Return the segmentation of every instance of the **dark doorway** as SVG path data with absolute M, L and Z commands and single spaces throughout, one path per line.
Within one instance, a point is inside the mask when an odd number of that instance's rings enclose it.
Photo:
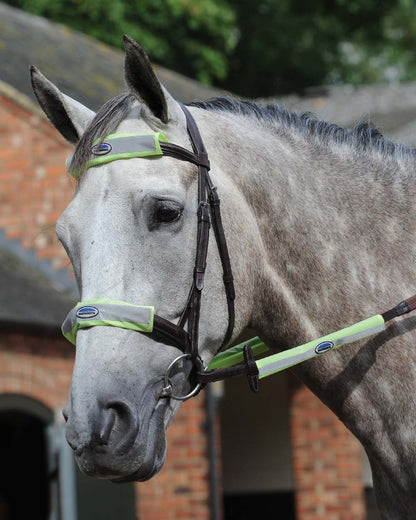
M 269 493 L 236 494 L 224 496 L 224 516 L 225 520 L 251 520 L 254 518 L 259 518 L 264 519 L 277 517 L 286 520 L 295 518 L 295 504 L 293 492 L 274 492 Z
M 34 520 L 47 520 L 49 506 L 48 499 L 47 462 L 45 431 L 45 424 L 35 416 L 21 411 L 2 411 L 0 415 L 0 439 L 1 461 L 0 484 L 0 520 L 21 520 L 27 518 Z
M 136 516 L 134 483 L 118 484 L 86 477 L 75 469 L 72 451 L 64 439 L 64 425 L 54 425 L 54 414 L 41 403 L 25 396 L 13 394 L 0 394 L 0 520 L 47 520 L 51 518 L 89 520 L 134 520 Z M 73 498 L 69 491 L 68 482 L 73 479 L 76 489 Z M 67 509 L 68 503 L 72 504 L 72 508 Z
M 220 406 L 220 417 L 222 450 L 224 513 L 224 520 L 247 520 L 255 518 L 281 518 L 285 520 L 295 520 L 295 507 L 294 484 L 290 442 L 289 404 L 289 385 L 285 373 L 279 376 L 261 381 L 261 393 L 257 395 L 249 392 L 245 380 L 228 380 L 225 385 L 225 393 Z

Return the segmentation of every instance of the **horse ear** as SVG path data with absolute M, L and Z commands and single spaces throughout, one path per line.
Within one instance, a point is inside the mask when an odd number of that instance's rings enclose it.
M 80 103 L 63 93 L 39 71 L 35 66 L 30 67 L 32 88 L 41 107 L 50 121 L 66 140 L 73 144 L 76 144 L 93 118 L 95 113 Z
M 130 91 L 138 100 L 142 102 L 149 108 L 153 115 L 166 124 L 171 120 L 175 120 L 182 115 L 178 104 L 161 84 L 156 76 L 149 59 L 147 55 L 137 42 L 128 36 L 124 34 L 124 45 L 126 54 L 125 61 L 125 81 Z

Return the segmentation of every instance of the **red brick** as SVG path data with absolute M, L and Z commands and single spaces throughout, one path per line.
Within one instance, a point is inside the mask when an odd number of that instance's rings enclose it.
M 365 512 L 361 471 L 362 466 L 361 451 L 358 442 L 339 420 L 305 387 L 297 385 L 291 396 L 291 428 L 295 483 L 297 520 L 345 520 L 350 517 L 359 520 L 365 519 Z

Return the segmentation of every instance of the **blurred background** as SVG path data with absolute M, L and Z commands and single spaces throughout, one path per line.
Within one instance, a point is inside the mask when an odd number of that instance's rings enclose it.
M 185 102 L 229 93 L 263 102 L 278 102 L 294 110 L 310 110 L 323 118 L 349 128 L 361 119 L 372 119 L 387 137 L 413 146 L 416 142 L 416 62 L 413 51 L 416 38 L 416 3 L 412 0 L 308 0 L 112 0 L 17 0 L 0 4 L 0 444 L 2 450 L 0 480 L 0 520 L 113 520 L 220 520 L 279 517 L 285 520 L 377 520 L 370 469 L 360 446 L 337 418 L 288 372 L 262 382 L 261 395 L 251 395 L 244 380 L 217 385 L 185 404 L 168 432 L 168 457 L 163 471 L 148 483 L 116 485 L 82 476 L 76 468 L 64 436 L 61 411 L 68 392 L 74 357 L 74 348 L 60 336 L 60 323 L 78 297 L 68 259 L 55 237 L 54 224 L 74 193 L 75 183 L 65 172 L 64 160 L 73 150 L 55 131 L 36 105 L 30 86 L 28 67 L 35 63 L 62 91 L 93 109 L 124 89 L 122 35 L 128 33 L 144 47 L 154 64 L 157 75 L 175 98 Z
M 416 80 L 416 64 L 414 58 L 416 39 L 416 3 L 411 0 L 155 0 L 113 0 L 110 5 L 106 0 L 10 0 L 9 4 L 29 12 L 66 25 L 116 48 L 121 48 L 120 35 L 126 33 L 141 43 L 155 62 L 209 85 L 216 86 L 246 97 L 263 97 L 299 92 L 314 86 L 344 83 L 357 85 L 366 83 Z

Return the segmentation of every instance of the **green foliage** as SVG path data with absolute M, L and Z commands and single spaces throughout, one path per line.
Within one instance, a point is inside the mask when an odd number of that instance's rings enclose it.
M 376 16 L 377 24 L 371 27 L 371 32 L 364 23 L 356 27 L 353 36 L 344 35 L 343 40 L 338 43 L 339 61 L 333 65 L 327 76 L 329 80 L 347 82 L 355 84 L 385 81 L 407 81 L 416 79 L 416 61 L 414 55 L 414 51 L 416 44 L 416 3 L 412 0 L 397 0 L 382 4 L 381 16 Z M 374 1 L 373 13 L 369 13 L 370 17 L 375 11 L 378 3 Z
M 111 0 L 8 0 L 12 5 L 65 24 L 119 48 L 122 34 L 127 33 L 143 46 L 154 61 L 208 84 L 215 84 L 247 97 L 269 96 L 298 91 L 308 87 L 337 82 L 354 84 L 396 80 L 416 80 L 416 61 L 413 56 L 416 45 L 416 1 L 409 0 Z
M 413 0 L 260 0 L 228 0 L 238 14 L 237 22 L 241 35 L 232 57 L 231 70 L 239 72 L 229 76 L 224 86 L 248 96 L 266 96 L 298 91 L 306 87 L 335 82 L 361 83 L 388 79 L 395 74 L 400 80 L 410 77 L 404 73 L 411 58 L 409 45 L 414 43 L 416 4 Z

